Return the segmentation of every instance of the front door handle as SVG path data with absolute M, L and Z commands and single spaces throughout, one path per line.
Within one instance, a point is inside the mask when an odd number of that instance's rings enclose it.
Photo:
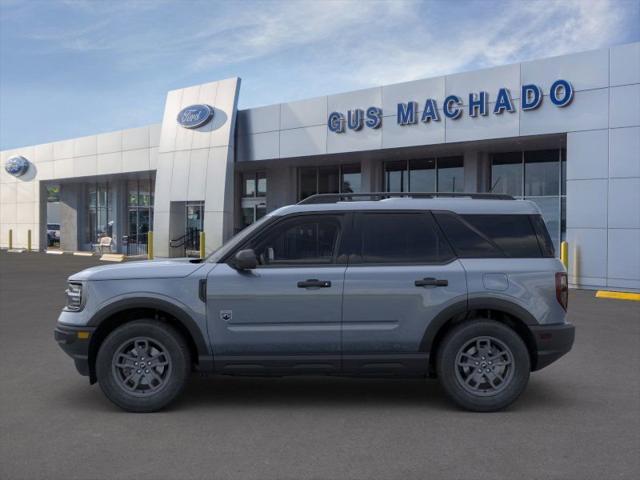
M 327 288 L 331 287 L 331 281 L 326 281 L 315 279 L 306 279 L 308 280 L 298 282 L 297 285 L 298 288 Z
M 424 279 L 416 280 L 415 282 L 415 286 L 418 287 L 425 287 L 430 286 L 439 287 L 448 286 L 448 280 L 444 279 L 426 278 L 422 278 Z

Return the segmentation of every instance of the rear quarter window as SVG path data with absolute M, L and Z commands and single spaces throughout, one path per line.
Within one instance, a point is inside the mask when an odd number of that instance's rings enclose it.
M 518 258 L 536 258 L 542 256 L 541 251 L 536 233 L 528 215 L 463 215 L 462 218 L 495 243 L 507 257 Z
M 479 214 L 459 215 L 448 212 L 436 213 L 437 220 L 459 257 L 467 258 L 536 258 L 554 256 L 552 245 L 541 218 L 542 225 L 536 225 L 538 215 L 503 214 Z

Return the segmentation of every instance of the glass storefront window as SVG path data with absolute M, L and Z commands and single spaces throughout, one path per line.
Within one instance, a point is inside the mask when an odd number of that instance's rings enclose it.
M 267 190 L 267 181 L 265 172 L 248 172 L 242 174 L 242 197 L 257 197 L 266 196 Z
M 245 176 L 243 184 L 243 196 L 251 196 L 251 197 L 255 196 L 256 191 L 255 178 L 252 176 Z
M 464 169 L 462 156 L 387 162 L 384 166 L 385 172 L 384 190 L 390 192 L 464 192 Z
M 92 244 L 98 243 L 99 239 L 103 237 L 113 237 L 113 227 L 114 223 L 113 216 L 113 206 L 110 200 L 111 190 L 108 182 L 89 185 L 87 191 L 87 201 L 88 209 L 87 227 L 85 231 L 85 242 Z
M 528 151 L 524 153 L 524 162 L 525 166 L 524 177 L 524 184 L 525 196 L 539 196 L 560 195 L 560 173 L 561 167 L 559 161 L 559 151 L 557 150 L 550 150 Z
M 464 175 L 463 156 L 456 157 L 438 158 L 437 163 L 437 192 L 464 192 Z
M 257 180 L 257 191 L 256 196 L 266 196 L 267 192 L 267 181 L 266 174 L 264 173 L 258 173 Z
M 315 194 L 332 193 L 357 193 L 361 191 L 361 168 L 359 164 L 354 164 L 350 165 L 331 166 L 315 167 L 304 167 L 298 169 L 298 183 L 299 199 L 301 200 Z
M 522 152 L 509 152 L 507 153 L 500 153 L 492 155 L 491 164 L 491 192 L 494 193 L 506 194 L 514 196 L 522 196 L 523 166 Z
M 241 210 L 241 226 L 244 228 L 266 215 L 267 178 L 266 172 L 246 172 L 242 174 L 242 187 Z
M 335 166 L 331 166 L 327 167 L 320 167 L 318 170 L 318 193 L 340 193 L 340 182 L 339 178 L 340 176 L 339 167 Z
M 542 150 L 493 154 L 491 160 L 491 177 L 492 193 L 503 193 L 530 200 L 536 203 L 539 207 L 557 253 L 559 255 L 559 243 L 565 238 L 566 226 L 566 149 L 561 149 Z
M 148 232 L 152 229 L 153 215 L 153 199 L 154 183 L 153 179 L 145 178 L 141 179 L 129 180 L 127 184 L 128 220 L 126 234 L 127 238 L 126 247 L 126 254 L 131 255 L 141 255 L 147 253 Z
M 385 164 L 385 187 L 387 192 L 406 192 L 405 187 L 408 191 L 408 181 L 404 178 L 408 177 L 407 166 L 407 161 L 395 161 L 393 162 L 389 162 Z
M 342 167 L 342 180 L 341 193 L 354 193 L 361 192 L 361 174 L 359 165 L 347 165 Z
M 60 200 L 60 186 L 58 185 L 49 185 L 46 187 L 47 193 L 47 202 L 59 202 Z
M 436 159 L 425 159 L 423 160 L 413 160 L 409 162 L 409 192 L 432 192 L 436 191 Z
M 317 173 L 316 168 L 299 168 L 299 198 L 302 199 L 306 198 L 316 193 L 317 193 Z

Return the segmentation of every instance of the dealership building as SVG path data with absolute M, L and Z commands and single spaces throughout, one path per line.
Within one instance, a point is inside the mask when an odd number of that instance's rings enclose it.
M 2 151 L 0 179 L 0 247 L 8 248 L 10 231 L 13 248 L 26 248 L 30 237 L 33 248 L 47 249 L 52 240 L 46 224 L 59 223 L 59 247 L 66 251 L 93 251 L 106 236 L 109 250 L 131 255 L 147 253 L 148 231 L 152 231 L 155 257 L 182 256 L 198 250 L 202 231 L 208 253 L 238 231 L 273 210 L 316 193 L 388 192 L 494 192 L 532 200 L 539 206 L 558 252 L 561 240 L 569 243 L 569 282 L 577 287 L 640 290 L 640 42 L 615 47 L 243 110 L 237 110 L 241 79 L 235 78 L 169 91 L 160 124 Z

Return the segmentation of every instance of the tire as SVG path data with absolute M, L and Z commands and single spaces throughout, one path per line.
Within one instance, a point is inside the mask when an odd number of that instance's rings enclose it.
M 530 358 L 526 345 L 517 333 L 506 325 L 493 320 L 479 319 L 464 322 L 453 328 L 444 338 L 437 353 L 436 368 L 439 380 L 447 395 L 459 406 L 470 411 L 485 412 L 501 410 L 513 403 L 525 389 L 530 375 Z
M 170 325 L 152 320 L 143 319 L 127 323 L 111 332 L 105 339 L 99 349 L 96 361 L 96 376 L 102 390 L 109 400 L 124 410 L 132 412 L 153 412 L 166 407 L 182 392 L 190 375 L 191 363 L 189 349 L 182 335 Z

